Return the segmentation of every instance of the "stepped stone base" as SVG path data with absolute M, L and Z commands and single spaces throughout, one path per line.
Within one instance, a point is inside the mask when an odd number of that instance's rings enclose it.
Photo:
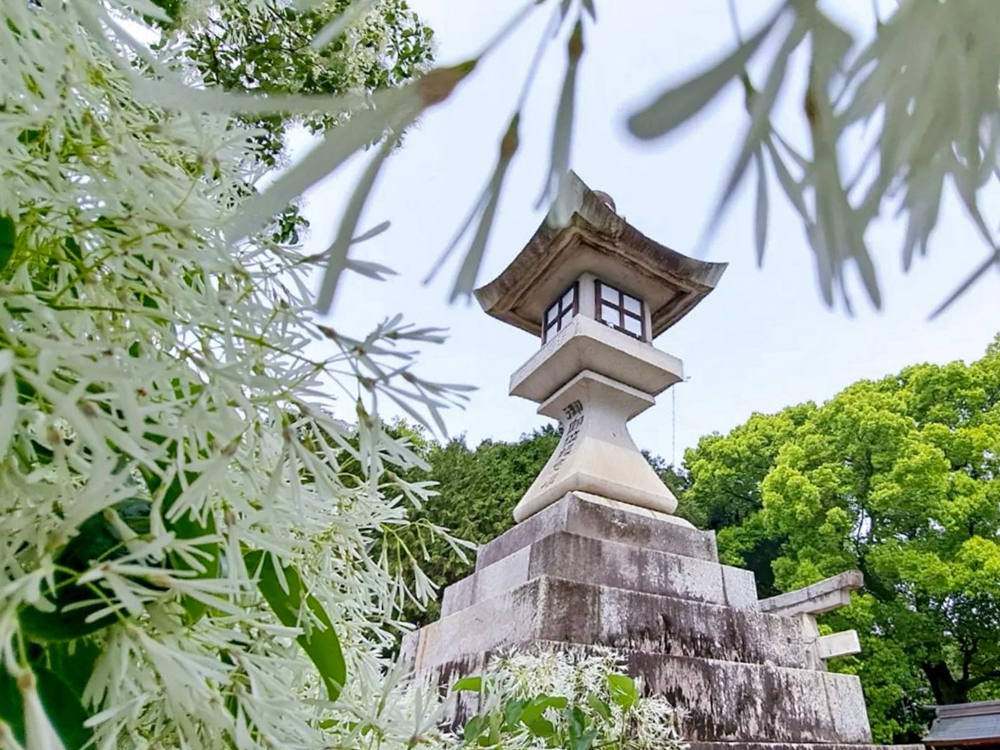
M 515 647 L 586 651 L 595 647 L 613 649 L 649 692 L 662 695 L 688 714 L 679 727 L 694 750 L 794 750 L 820 747 L 830 750 L 870 747 L 871 736 L 858 677 L 827 672 L 814 630 L 801 615 L 787 616 L 759 611 L 752 573 L 718 564 L 714 537 L 652 511 L 637 511 L 621 504 L 574 492 L 480 549 L 475 573 L 445 590 L 441 619 L 404 639 L 403 655 L 418 673 L 447 687 L 462 676 L 481 673 L 495 654 Z M 473 694 L 464 694 L 456 720 L 476 709 Z

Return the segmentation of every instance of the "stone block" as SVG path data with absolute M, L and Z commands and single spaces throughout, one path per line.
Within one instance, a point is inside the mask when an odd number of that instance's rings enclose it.
M 752 573 L 699 559 L 563 532 L 556 531 L 492 564 L 480 568 L 472 575 L 446 588 L 442 601 L 442 617 L 539 576 L 545 575 L 580 582 L 751 609 L 756 602 Z
M 849 738 L 865 737 L 868 739 L 852 740 L 858 742 L 870 742 L 871 738 L 866 707 L 860 681 L 858 676 L 823 672 L 828 704 L 836 733 L 838 737 Z
M 752 571 L 728 566 L 721 566 L 726 599 L 729 606 L 741 609 L 756 609 L 758 605 L 755 576 Z
M 771 666 L 679 657 L 653 653 L 628 652 L 629 672 L 642 678 L 652 691 L 665 697 L 689 713 L 681 725 L 682 736 L 691 740 L 869 744 L 871 740 L 860 682 L 856 676 Z M 831 707 L 830 695 L 837 697 L 837 707 Z
M 855 676 L 834 674 L 762 664 L 740 663 L 620 649 L 614 649 L 621 658 L 627 672 L 642 680 L 646 690 L 663 696 L 687 714 L 680 724 L 681 734 L 697 748 L 705 741 L 704 750 L 741 750 L 746 747 L 755 750 L 811 750 L 810 745 L 817 744 L 827 750 L 868 747 L 871 740 L 860 684 Z M 445 689 L 461 676 L 482 673 L 494 652 L 458 657 L 427 670 Z M 548 648 L 587 653 L 594 647 L 537 641 L 521 645 L 525 648 Z M 475 712 L 476 705 L 465 706 L 465 712 Z M 453 717 L 459 724 L 469 713 Z
M 710 561 L 718 560 L 714 533 L 698 531 L 681 519 L 583 493 L 571 493 L 479 548 L 477 556 L 477 569 L 487 566 L 549 535 L 560 531 Z
M 853 630 L 849 630 L 818 637 L 815 642 L 816 651 L 819 658 L 825 660 L 840 656 L 853 655 L 862 652 L 857 632 Z
M 498 596 L 493 596 L 447 616 L 404 639 L 403 654 L 416 670 L 451 662 L 463 656 L 533 641 L 555 641 L 586 645 L 593 644 L 680 656 L 805 668 L 811 665 L 812 645 L 802 637 L 800 624 L 794 619 L 765 615 L 758 612 L 541 576 Z

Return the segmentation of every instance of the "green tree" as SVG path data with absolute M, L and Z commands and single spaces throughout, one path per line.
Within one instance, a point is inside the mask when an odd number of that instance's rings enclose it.
M 720 552 L 726 561 L 749 566 L 757 573 L 761 596 L 793 589 L 854 567 L 865 573 L 866 586 L 849 607 L 826 616 L 827 625 L 857 628 L 865 648 L 859 657 L 841 660 L 834 667 L 859 674 L 865 686 L 873 728 L 878 741 L 914 739 L 922 726 L 921 703 L 957 703 L 991 695 L 1000 683 L 1000 647 L 995 636 L 1000 625 L 1000 368 L 999 336 L 984 357 L 972 364 L 916 365 L 878 381 L 858 381 L 820 407 L 808 403 L 772 415 L 756 415 L 726 436 L 705 437 L 685 458 L 691 481 L 687 513 L 719 531 Z
M 403 0 L 382 0 L 367 14 L 321 45 L 313 42 L 351 6 L 351 0 L 330 0 L 300 7 L 288 0 L 267 0 L 250 4 L 241 0 L 216 0 L 206 3 L 183 0 L 155 0 L 171 19 L 157 23 L 162 35 L 156 47 L 161 52 L 177 51 L 177 58 L 185 70 L 194 70 L 206 86 L 233 92 L 258 94 L 267 96 L 368 94 L 407 83 L 426 69 L 433 59 L 433 32 Z M 302 115 L 278 112 L 238 116 L 239 121 L 254 132 L 252 138 L 259 167 L 267 171 L 284 165 L 283 154 L 289 129 L 301 125 L 314 134 L 330 129 L 346 118 L 318 111 Z M 271 229 L 277 242 L 299 243 L 299 232 L 309 225 L 293 204 L 277 215 Z M 255 193 L 254 180 L 262 173 L 259 169 L 252 172 L 244 186 L 246 194 Z

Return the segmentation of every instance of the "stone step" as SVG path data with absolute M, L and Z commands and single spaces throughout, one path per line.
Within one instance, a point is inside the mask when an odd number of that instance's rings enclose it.
M 870 744 L 871 736 L 861 683 L 857 676 L 776 666 L 741 663 L 627 651 L 628 673 L 641 678 L 651 692 L 666 697 L 673 705 L 684 708 L 686 715 L 680 724 L 681 735 L 690 740 L 860 744 Z
M 688 750 L 926 750 L 924 744 L 906 745 L 886 745 L 827 743 L 776 743 L 766 742 L 692 742 L 688 744 Z
M 730 606 L 738 608 L 754 608 L 757 602 L 754 578 L 752 572 L 714 562 L 561 531 L 556 531 L 525 546 L 489 565 L 481 567 L 470 576 L 446 588 L 442 600 L 442 618 L 543 575 L 579 582 Z
M 706 658 L 807 669 L 821 665 L 811 644 L 805 640 L 799 620 L 683 599 L 595 585 L 542 575 L 494 597 L 485 598 L 404 637 L 403 651 L 417 670 L 442 664 L 462 654 L 473 654 L 536 640 L 605 645 L 678 656 Z
M 696 747 L 706 750 L 781 750 L 816 746 L 829 750 L 870 745 L 871 736 L 860 682 L 856 676 L 775 666 L 702 659 L 615 648 L 628 673 L 642 680 L 645 693 L 661 695 L 686 713 L 678 725 L 682 736 Z M 460 656 L 420 672 L 423 678 L 436 679 L 442 688 L 449 688 L 460 677 L 482 674 L 498 650 Z M 521 642 L 520 648 L 590 652 L 596 648 L 546 641 Z M 454 720 L 459 726 L 477 710 L 475 694 L 463 694 Z
M 714 532 L 701 532 L 682 519 L 580 492 L 574 491 L 478 549 L 476 570 L 487 566 L 550 534 L 561 531 L 587 537 L 606 540 L 717 563 L 718 559 Z

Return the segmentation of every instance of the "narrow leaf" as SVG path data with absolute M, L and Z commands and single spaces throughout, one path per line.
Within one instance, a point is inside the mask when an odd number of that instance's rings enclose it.
M 284 566 L 278 573 L 271 556 L 259 551 L 246 553 L 244 560 L 248 571 L 256 572 L 258 576 L 258 588 L 280 622 L 289 627 L 301 627 L 300 615 L 304 598 L 306 605 L 322 626 L 323 630 L 313 627 L 296 639 L 317 668 L 326 686 L 329 699 L 334 702 L 339 696 L 346 681 L 346 665 L 340 642 L 329 616 L 315 597 L 303 590 L 300 575 L 294 567 Z M 287 591 L 282 584 L 283 580 L 287 585 Z
M 340 275 L 343 269 L 362 211 L 373 188 L 382 166 L 399 139 L 401 132 L 396 132 L 386 138 L 364 171 L 355 188 L 340 223 L 335 239 L 326 253 L 327 266 L 317 300 L 317 310 L 324 314 L 329 311 Z
M 768 198 L 767 175 L 762 150 L 757 150 L 754 155 L 758 173 L 756 209 L 755 216 L 755 238 L 757 266 L 762 267 L 766 243 L 768 224 Z
M 13 351 L 0 351 L 0 377 L 2 381 L 0 388 L 0 462 L 5 458 L 10 444 L 13 439 L 19 411 L 17 388 L 17 379 L 13 369 Z
M 355 245 L 364 242 L 377 236 L 388 230 L 392 223 L 387 220 L 380 223 L 363 233 L 354 237 L 351 242 Z
M 589 693 L 587 697 L 588 705 L 602 718 L 610 722 L 612 716 L 610 706 L 603 700 L 593 693 Z
M 679 86 L 662 93 L 653 103 L 629 117 L 628 126 L 633 135 L 644 140 L 651 140 L 665 135 L 701 111 L 721 90 L 727 83 L 740 75 L 749 60 L 769 34 L 777 17 L 777 14 L 764 23 L 760 31 L 707 71 Z
M 991 269 L 1000 267 L 1000 255 L 996 251 L 992 256 L 974 270 L 966 280 L 962 282 L 948 298 L 931 313 L 928 320 L 934 320 L 946 310 L 973 285 L 978 281 Z
M 343 270 L 357 273 L 360 275 L 380 281 L 387 276 L 393 276 L 397 273 L 392 269 L 378 263 L 349 258 L 345 261 Z
M 578 20 L 568 44 L 568 61 L 556 114 L 551 150 L 550 164 L 542 190 L 535 207 L 540 208 L 558 189 L 568 171 L 572 144 L 572 136 L 575 111 L 576 86 L 579 62 L 583 52 L 583 24 Z
M 9 262 L 13 254 L 16 240 L 16 228 L 13 219 L 7 215 L 0 215 L 0 271 L 1 273 Z

